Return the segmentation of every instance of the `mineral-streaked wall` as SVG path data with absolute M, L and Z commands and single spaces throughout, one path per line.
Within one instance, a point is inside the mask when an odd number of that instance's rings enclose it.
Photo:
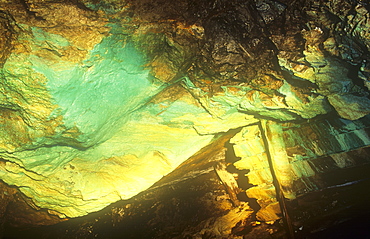
M 13 50 L 4 63 L 2 70 L 2 87 L 3 91 L 2 108 L 2 152 L 1 178 L 7 183 L 18 186 L 23 193 L 32 199 L 37 206 L 53 210 L 63 216 L 74 217 L 98 210 L 111 203 L 121 199 L 126 199 L 147 188 L 212 140 L 215 133 L 248 124 L 252 118 L 236 112 L 226 120 L 213 119 L 188 93 L 181 89 L 174 90 L 178 94 L 170 97 L 176 99 L 148 103 L 153 96 L 161 91 L 165 92 L 177 87 L 149 75 L 148 61 L 142 53 L 135 49 L 135 44 L 125 28 L 108 22 L 104 18 L 99 20 L 98 27 L 90 26 L 86 14 L 92 14 L 69 4 L 56 4 L 44 5 L 40 1 L 33 10 L 41 9 L 46 12 L 38 12 L 44 20 L 32 19 L 37 22 L 41 21 L 44 25 L 37 24 L 20 19 L 15 19 L 11 22 L 17 35 L 17 41 L 13 43 Z M 45 22 L 51 14 L 53 21 L 62 21 L 51 31 Z M 86 35 L 93 31 L 91 39 L 74 39 L 84 33 L 80 28 L 89 28 Z M 208 135 L 200 135 L 194 128 L 201 132 Z M 73 32 L 72 36 L 64 33 Z
M 277 176 L 287 198 L 294 198 L 296 194 L 315 188 L 315 182 L 303 183 L 314 176 L 316 168 L 309 161 L 323 155 L 331 154 L 338 167 L 349 166 L 336 154 L 369 145 L 367 116 L 370 112 L 369 87 L 369 12 L 366 3 L 347 1 L 257 1 L 245 3 L 222 1 L 210 5 L 204 1 L 181 1 L 177 3 L 150 1 L 71 1 L 61 2 L 36 0 L 0 2 L 2 40 L 0 84 L 2 94 L 0 104 L 0 179 L 11 185 L 15 185 L 39 207 L 49 209 L 60 216 L 75 217 L 96 211 L 117 200 L 129 198 L 153 184 L 222 133 L 235 128 L 245 127 L 231 141 L 240 160 L 235 163 L 237 168 L 251 170 L 248 175 L 250 183 L 258 185 L 246 191 L 249 197 L 257 198 L 262 207 L 258 215 L 262 221 L 279 219 L 278 209 L 266 154 L 269 153 L 277 166 Z M 258 125 L 261 120 L 271 149 L 267 152 Z M 317 121 L 315 117 L 330 114 L 331 120 Z M 306 131 L 314 132 L 306 137 Z

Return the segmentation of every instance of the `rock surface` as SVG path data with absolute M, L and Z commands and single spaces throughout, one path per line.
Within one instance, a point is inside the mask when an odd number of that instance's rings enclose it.
M 257 199 L 262 208 L 256 216 L 262 221 L 274 221 L 281 217 L 274 182 L 278 181 L 286 198 L 293 199 L 301 193 L 312 190 L 318 185 L 311 181 L 319 170 L 312 161 L 330 154 L 337 168 L 346 168 L 354 163 L 342 157 L 342 153 L 370 145 L 368 134 L 370 58 L 369 21 L 369 5 L 362 1 L 268 1 L 201 1 L 185 0 L 174 3 L 169 1 L 73 0 L 63 2 L 35 0 L 5 0 L 0 3 L 0 33 L 4 36 L 0 41 L 0 123 L 0 178 L 9 185 L 14 185 L 38 207 L 47 209 L 61 217 L 77 217 L 97 211 L 118 200 L 127 199 L 148 188 L 194 154 L 231 129 L 243 128 L 231 140 L 237 157 L 242 158 L 233 164 L 238 170 L 251 170 L 247 175 L 250 183 L 257 186 L 246 190 L 246 196 Z M 262 122 L 264 134 L 258 126 Z

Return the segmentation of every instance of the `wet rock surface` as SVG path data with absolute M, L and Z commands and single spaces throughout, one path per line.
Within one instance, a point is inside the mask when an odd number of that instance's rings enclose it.
M 61 238 L 109 237 L 109 230 L 134 237 L 171 238 L 232 238 L 267 238 L 296 236 L 311 237 L 325 235 L 321 230 L 367 216 L 368 209 L 366 203 L 368 189 L 366 172 L 369 164 L 370 62 L 370 6 L 366 1 L 282 0 L 229 1 L 101 0 L 42 1 L 38 0 L 2 0 L 0 4 L 0 129 L 0 177 L 6 184 L 18 187 L 20 192 L 4 189 L 1 223 L 8 223 L 10 212 L 26 211 L 32 216 L 18 221 L 37 225 L 52 224 L 60 221 L 52 215 L 39 223 L 32 214 L 38 209 L 66 218 L 73 218 L 96 212 L 117 201 L 127 200 L 141 192 L 132 202 L 121 202 L 100 213 L 64 222 L 66 226 L 23 232 L 53 238 L 60 232 Z M 217 142 L 226 135 L 229 155 L 220 156 L 233 176 L 213 169 L 179 186 L 179 190 L 148 188 L 188 159 Z M 235 177 L 241 192 L 235 193 L 233 183 L 223 189 L 218 183 Z M 175 183 L 184 176 L 175 171 L 170 178 Z M 185 215 L 178 225 L 170 221 Z M 317 215 L 321 208 L 326 208 L 328 213 Z M 193 168 L 182 167 L 181 171 L 192 172 Z M 15 195 L 25 195 L 26 200 L 19 200 Z M 141 221 L 148 232 L 141 232 Z M 133 232 L 123 225 L 134 225 Z M 219 152 L 225 146 L 217 146 L 214 151 Z M 36 208 L 28 212 L 27 203 Z M 158 190 L 159 197 L 152 195 L 153 190 Z M 13 228 L 6 235 L 18 231 Z M 320 226 L 328 218 L 328 223 Z

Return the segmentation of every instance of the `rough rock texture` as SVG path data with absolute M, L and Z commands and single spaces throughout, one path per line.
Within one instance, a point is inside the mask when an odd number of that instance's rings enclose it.
M 246 193 L 249 198 L 257 198 L 261 208 L 257 214 L 257 218 L 262 221 L 273 221 L 279 218 L 280 209 L 276 205 L 277 199 L 274 181 L 271 170 L 273 168 L 285 198 L 291 200 L 302 194 L 324 188 L 319 175 L 323 173 L 329 173 L 333 171 L 370 163 L 369 159 L 365 155 L 359 158 L 348 157 L 346 152 L 370 145 L 369 128 L 369 121 L 368 116 L 361 120 L 353 121 L 341 119 L 331 119 L 317 120 L 311 123 L 304 123 L 299 125 L 291 123 L 283 123 L 263 122 L 263 126 L 254 125 L 245 127 L 231 139 L 236 156 L 241 158 L 233 164 L 237 169 L 250 171 L 246 174 L 249 183 L 256 186 L 246 189 Z M 270 157 L 273 165 L 269 164 Z M 275 209 L 270 208 L 275 205 Z
M 55 215 L 51 215 L 47 210 L 41 210 L 33 204 L 31 200 L 25 197 L 17 188 L 8 186 L 2 182 L 0 182 L 1 194 L 0 222 L 0 237 L 4 238 L 4 232 L 8 227 L 25 228 L 38 226 L 42 226 L 55 224 L 61 222 L 66 219 L 61 219 Z
M 284 233 L 280 223 L 270 224 L 256 221 L 255 214 L 247 201 L 237 200 L 232 201 L 233 196 L 228 192 L 226 183 L 219 177 L 220 171 L 219 165 L 225 165 L 226 152 L 225 143 L 233 136 L 234 132 L 229 132 L 203 149 L 161 180 L 154 184 L 151 188 L 128 200 L 117 202 L 98 212 L 78 218 L 74 218 L 56 225 L 33 228 L 20 228 L 8 226 L 3 237 L 12 236 L 18 238 L 26 237 L 30 235 L 34 238 L 122 238 L 122 234 L 126 238 L 202 238 L 206 237 L 221 238 L 242 238 L 247 233 L 251 232 L 260 238 L 268 237 L 277 238 L 281 237 Z
M 163 73 L 156 69 L 154 60 L 153 75 L 145 65 L 150 63 L 146 57 L 154 58 L 149 52 L 164 40 L 161 32 L 153 35 L 154 43 L 146 48 L 146 56 L 138 50 L 136 45 L 151 41 L 144 36 L 150 29 L 139 29 L 137 34 L 130 27 L 120 26 L 126 19 L 119 19 L 120 23 L 112 23 L 97 13 L 74 4 L 48 3 L 33 1 L 10 6 L 4 3 L 4 8 L 14 15 L 12 24 L 16 27 L 17 40 L 2 69 L 2 118 L 3 122 L 1 156 L 4 163 L 1 167 L 1 177 L 6 183 L 19 186 L 21 191 L 33 200 L 38 207 L 50 209 L 61 216 L 75 217 L 98 210 L 115 201 L 129 198 L 148 187 L 212 140 L 214 134 L 247 124 L 254 118 L 235 112 L 229 114 L 227 119 L 213 119 L 184 89 L 180 89 Z M 149 100 L 161 91 L 160 100 Z M 155 78 L 158 73 L 163 79 Z
M 247 198 L 256 198 L 261 208 L 256 214 L 259 221 L 273 222 L 281 218 L 284 201 L 321 188 L 317 175 L 335 169 L 342 169 L 370 163 L 366 160 L 358 161 L 346 157 L 346 153 L 370 145 L 368 123 L 370 109 L 369 90 L 370 74 L 369 5 L 364 1 L 285 0 L 227 1 L 204 1 L 186 0 L 175 2 L 163 0 L 124 1 L 120 0 L 70 0 L 65 2 L 44 0 L 2 0 L 0 4 L 0 31 L 1 35 L 0 70 L 0 178 L 7 184 L 17 186 L 37 207 L 47 209 L 61 217 L 76 217 L 97 211 L 118 200 L 127 199 L 148 188 L 194 154 L 232 129 L 241 129 L 230 141 L 239 160 L 229 163 L 255 187 L 245 188 Z M 325 157 L 330 158 L 326 168 L 321 164 Z
M 237 201 L 232 200 L 233 196 L 227 189 L 227 182 L 221 180 L 216 169 L 218 165 L 234 160 L 232 148 L 227 146 L 230 139 L 239 130 L 233 130 L 216 140 L 185 162 L 175 170 L 155 184 L 151 188 L 128 200 L 117 202 L 96 213 L 92 213 L 83 217 L 70 219 L 55 225 L 30 228 L 13 225 L 5 224 L 4 237 L 22 238 L 123 238 L 138 239 L 143 238 L 233 238 L 237 239 L 268 238 L 288 238 L 280 219 L 274 223 L 261 221 L 261 216 L 270 217 L 279 207 L 273 204 L 263 210 L 250 198 L 245 197 L 245 192 L 239 192 Z M 369 147 L 341 154 L 341 159 L 358 163 L 359 167 L 338 168 L 331 156 L 321 157 L 311 161 L 322 171 L 317 171 L 315 177 L 311 177 L 311 185 L 313 182 L 321 189 L 303 193 L 294 200 L 287 202 L 288 209 L 295 232 L 297 238 L 366 238 L 369 231 L 367 220 L 370 210 L 368 203 L 370 199 L 368 174 L 370 149 Z M 241 187 L 248 188 L 248 195 L 254 187 L 245 185 L 246 179 L 240 170 L 237 180 Z M 306 178 L 302 177 L 303 183 Z

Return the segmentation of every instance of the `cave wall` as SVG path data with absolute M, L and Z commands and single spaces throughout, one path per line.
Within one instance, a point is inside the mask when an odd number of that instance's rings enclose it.
M 276 190 L 281 190 L 285 199 L 294 200 L 304 195 L 328 187 L 322 179 L 324 174 L 369 164 L 368 157 L 353 157 L 349 152 L 361 152 L 370 144 L 368 116 L 370 110 L 369 87 L 370 68 L 369 5 L 363 1 L 327 1 L 321 0 L 273 1 L 267 0 L 245 1 L 170 1 L 72 0 L 68 1 L 9 0 L 0 2 L 1 25 L 0 88 L 2 93 L 0 103 L 0 179 L 7 184 L 16 186 L 35 208 L 46 209 L 62 218 L 73 218 L 97 211 L 116 201 L 130 198 L 147 189 L 193 155 L 231 130 L 240 130 L 229 140 L 238 159 L 230 163 L 253 186 L 243 189 L 247 197 L 256 199 L 261 208 L 257 213 L 258 220 L 267 222 L 279 220 L 282 215 Z

